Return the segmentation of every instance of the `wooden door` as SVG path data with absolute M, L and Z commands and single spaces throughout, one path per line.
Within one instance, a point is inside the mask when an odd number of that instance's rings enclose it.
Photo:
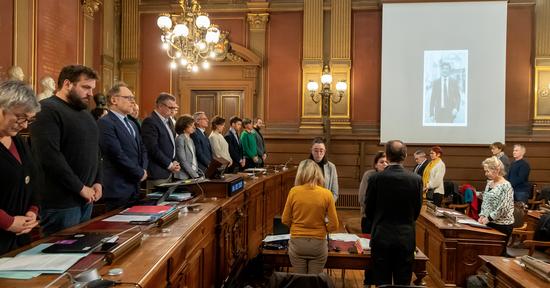
M 193 90 L 191 94 L 191 111 L 204 111 L 209 118 L 211 118 L 216 115 L 222 116 L 228 122 L 230 117 L 236 115 L 242 118 L 242 107 L 244 92 L 242 91 L 230 91 L 208 90 Z M 249 117 L 252 115 L 245 115 Z

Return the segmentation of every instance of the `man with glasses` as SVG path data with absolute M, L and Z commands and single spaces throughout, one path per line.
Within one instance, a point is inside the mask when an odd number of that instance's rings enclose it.
M 147 188 L 150 189 L 157 185 L 171 181 L 174 173 L 180 171 L 180 164 L 175 159 L 175 135 L 174 126 L 171 117 L 174 116 L 178 108 L 175 97 L 167 93 L 161 93 L 156 100 L 156 107 L 149 117 L 145 118 L 142 124 L 142 135 L 148 156 L 148 162 L 147 171 L 148 175 Z
M 209 139 L 208 138 L 205 133 L 206 129 L 209 125 L 209 121 L 207 116 L 206 116 L 205 112 L 200 111 L 195 113 L 194 113 L 193 117 L 195 121 L 195 127 L 197 128 L 194 133 L 190 135 L 191 139 L 192 139 L 195 146 L 198 165 L 198 168 L 204 173 L 212 160 L 212 151 Z
M 87 109 L 89 101 L 93 96 L 93 90 L 96 85 L 97 75 L 91 68 L 80 65 L 71 65 L 63 68 L 58 78 L 58 90 L 55 95 L 41 101 L 42 110 L 37 115 L 36 121 L 30 126 L 32 146 L 37 165 L 43 173 L 43 185 L 41 185 L 41 224 L 44 234 L 48 235 L 83 222 L 89 220 L 92 212 L 92 203 L 100 199 L 102 194 L 99 142 L 99 131 L 96 122 Z
M 126 205 L 130 206 L 139 200 L 139 188 L 140 182 L 144 181 L 147 177 L 147 167 L 148 161 L 146 148 L 142 141 L 138 126 L 132 121 L 128 117 L 134 109 L 135 105 L 135 98 L 130 90 L 125 83 L 117 83 L 107 92 L 107 106 L 109 110 L 107 115 L 99 119 L 98 124 L 100 132 L 100 146 L 103 158 L 104 186 L 104 198 L 107 210 L 109 211 Z

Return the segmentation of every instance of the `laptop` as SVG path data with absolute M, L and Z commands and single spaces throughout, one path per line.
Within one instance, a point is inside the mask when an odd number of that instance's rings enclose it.
M 107 239 L 113 236 L 109 233 L 99 233 L 83 232 L 70 235 L 64 239 L 59 240 L 52 245 L 42 250 L 43 253 L 87 253 L 92 251 L 104 243 L 106 238 Z

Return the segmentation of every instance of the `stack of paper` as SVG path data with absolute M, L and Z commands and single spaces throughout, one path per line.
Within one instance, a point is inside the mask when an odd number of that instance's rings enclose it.
M 89 253 L 52 254 L 47 254 L 40 252 L 44 249 L 54 244 L 52 243 L 44 243 L 21 253 L 14 257 L 10 257 L 0 258 L 0 278 L 23 279 L 30 279 L 43 273 L 54 274 L 62 274 L 82 258 L 88 255 Z
M 354 234 L 344 233 L 330 233 L 329 236 L 330 240 L 340 241 L 347 242 L 356 242 L 359 238 L 358 236 Z
M 120 214 L 109 217 L 102 220 L 102 221 L 113 222 L 153 222 L 157 220 L 161 217 L 177 208 L 171 205 L 159 205 L 155 206 L 151 205 L 150 206 L 145 205 L 141 206 L 134 206 L 130 208 L 123 210 Z

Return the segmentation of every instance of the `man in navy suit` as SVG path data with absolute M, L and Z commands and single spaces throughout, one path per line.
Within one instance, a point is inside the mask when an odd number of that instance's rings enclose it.
M 212 151 L 209 139 L 208 138 L 205 133 L 206 129 L 209 125 L 209 121 L 207 116 L 206 116 L 205 112 L 200 111 L 195 113 L 194 113 L 193 117 L 195 121 L 195 126 L 197 129 L 190 136 L 195 146 L 197 160 L 198 164 L 198 168 L 204 173 L 212 160 Z
M 244 167 L 245 163 L 242 146 L 240 140 L 239 133 L 242 127 L 242 119 L 237 116 L 232 116 L 229 121 L 230 127 L 228 131 L 224 136 L 228 144 L 229 149 L 229 153 L 231 157 L 232 161 L 232 165 L 228 169 L 229 173 L 237 172 Z
M 171 118 L 176 112 L 178 108 L 175 97 L 167 93 L 161 93 L 156 100 L 156 107 L 149 117 L 145 118 L 142 124 L 142 133 L 143 141 L 147 149 L 149 161 L 147 169 L 148 177 L 147 188 L 150 189 L 157 185 L 171 181 L 173 173 L 180 171 L 180 165 L 175 159 L 175 135 Z
M 139 183 L 143 181 L 147 178 L 147 173 L 146 169 L 148 163 L 147 152 L 140 135 L 139 129 L 133 122 L 128 119 L 128 115 L 133 111 L 135 98 L 125 83 L 117 83 L 107 92 L 107 103 L 109 110 L 107 115 L 99 119 L 98 124 L 100 132 L 99 142 L 103 158 L 104 186 L 104 198 L 107 209 L 112 210 L 122 206 L 134 203 L 139 197 Z

